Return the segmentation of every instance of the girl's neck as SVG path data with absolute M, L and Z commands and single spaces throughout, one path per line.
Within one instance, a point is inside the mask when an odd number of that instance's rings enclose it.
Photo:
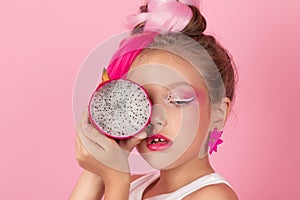
M 172 192 L 190 183 L 198 178 L 208 174 L 210 173 L 214 173 L 214 171 L 211 166 L 208 159 L 208 155 L 202 159 L 195 157 L 181 165 L 171 169 L 161 170 L 160 173 L 160 178 L 149 186 L 145 191 L 144 193 L 144 197 L 149 198 L 149 197 Z
M 201 177 L 210 173 L 214 173 L 214 171 L 211 166 L 208 159 L 208 155 L 202 159 L 195 157 L 183 164 L 174 168 L 166 170 L 161 170 L 160 173 L 160 178 L 156 185 L 162 185 L 170 192 L 174 191 L 183 186 L 195 180 L 200 177 Z

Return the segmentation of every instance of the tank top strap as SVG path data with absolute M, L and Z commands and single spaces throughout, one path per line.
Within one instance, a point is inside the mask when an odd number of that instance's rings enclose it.
M 209 174 L 199 178 L 192 182 L 184 186 L 173 192 L 159 195 L 145 199 L 148 200 L 177 200 L 182 199 L 194 192 L 206 186 L 210 185 L 223 183 L 231 187 L 231 186 L 222 176 L 217 173 L 213 173 Z M 155 172 L 153 172 L 148 174 L 137 179 L 131 183 L 130 188 L 129 200 L 141 200 L 144 190 L 152 183 L 159 178 L 159 173 Z
M 227 184 L 230 188 L 231 186 L 222 176 L 217 173 L 213 173 L 205 176 L 201 177 L 198 179 L 185 186 L 170 194 L 165 200 L 170 200 L 181 199 L 202 188 L 209 185 L 218 184 L 222 183 Z
M 149 198 L 146 200 L 177 200 L 182 199 L 194 192 L 206 186 L 216 184 L 222 183 L 226 184 L 231 187 L 231 186 L 222 176 L 217 173 L 212 173 L 199 178 L 192 182 L 175 191 L 174 192 L 160 195 Z

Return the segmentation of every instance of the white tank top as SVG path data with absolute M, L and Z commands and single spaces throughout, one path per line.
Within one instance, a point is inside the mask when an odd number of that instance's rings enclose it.
M 213 173 L 209 174 L 199 178 L 192 182 L 184 186 L 173 192 L 155 196 L 153 197 L 148 198 L 145 200 L 178 200 L 183 198 L 203 187 L 214 184 L 223 183 L 224 183 L 231 187 L 229 183 L 221 176 L 217 173 Z M 159 178 L 159 173 L 155 172 L 154 173 L 150 173 L 135 180 L 131 183 L 130 188 L 129 200 L 141 200 L 144 190 L 152 183 Z

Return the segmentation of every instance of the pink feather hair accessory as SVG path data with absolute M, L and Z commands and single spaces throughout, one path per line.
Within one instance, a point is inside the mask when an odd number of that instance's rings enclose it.
M 123 77 L 129 70 L 131 65 L 134 60 L 139 54 L 142 51 L 150 44 L 154 41 L 154 37 L 158 35 L 158 33 L 154 32 L 146 32 L 148 33 L 137 34 L 123 40 L 120 45 L 119 49 L 116 51 L 111 60 L 109 65 L 106 70 L 108 75 L 109 79 L 118 79 Z
M 178 32 L 184 29 L 191 19 L 193 15 L 192 11 L 188 5 L 193 5 L 191 6 L 199 7 L 199 0 L 179 0 L 181 1 L 173 0 L 150 0 L 147 2 L 148 6 L 148 12 L 144 13 L 135 14 L 128 17 L 128 25 L 130 29 L 134 28 L 137 25 L 145 21 L 144 31 L 155 31 L 161 33 L 174 32 Z

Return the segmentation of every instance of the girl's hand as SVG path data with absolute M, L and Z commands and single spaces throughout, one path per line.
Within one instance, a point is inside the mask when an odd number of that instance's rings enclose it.
M 88 111 L 87 106 L 77 126 L 76 153 L 77 160 L 80 166 L 85 169 L 100 176 L 103 180 L 105 185 L 109 183 L 114 183 L 122 181 L 128 181 L 130 177 L 130 173 L 128 161 L 128 156 L 131 150 L 143 139 L 148 135 L 144 132 L 140 133 L 138 137 L 134 137 L 127 140 L 122 141 L 119 145 L 116 141 L 105 136 L 97 131 L 89 122 L 88 115 Z

